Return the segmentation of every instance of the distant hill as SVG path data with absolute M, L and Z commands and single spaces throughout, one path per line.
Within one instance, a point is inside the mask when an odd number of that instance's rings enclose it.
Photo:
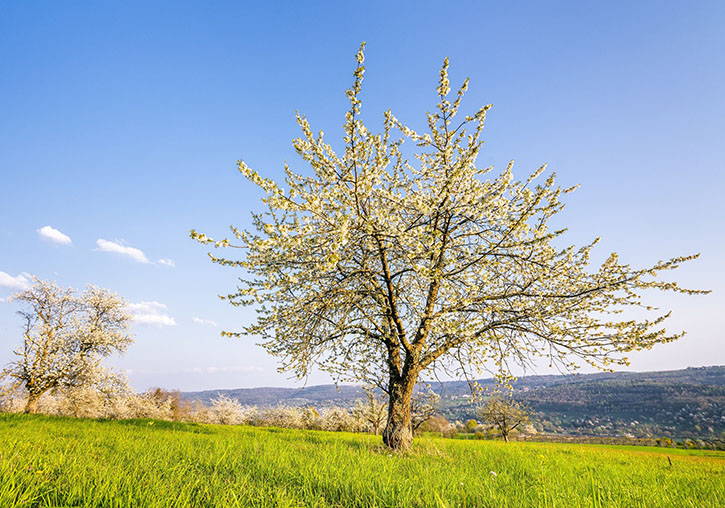
M 312 405 L 321 407 L 332 406 L 348 407 L 363 396 L 362 388 L 354 385 L 338 385 L 331 384 L 311 386 L 302 388 L 281 388 L 269 387 L 198 391 L 199 392 L 181 392 L 182 397 L 189 400 L 198 400 L 206 404 L 221 394 L 237 400 L 244 405 L 267 406 L 273 406 L 281 404 L 295 406 L 305 406 Z
M 515 398 L 527 403 L 536 411 L 538 419 L 537 427 L 546 432 L 589 435 L 616 435 L 689 437 L 719 435 L 725 431 L 725 365 L 680 370 L 632 373 L 627 372 L 568 375 L 529 376 L 521 378 L 513 384 Z M 245 405 L 270 406 L 281 404 L 296 406 L 314 406 L 320 408 L 335 406 L 349 407 L 363 395 L 362 388 L 352 385 L 319 385 L 301 388 L 260 388 L 204 391 L 181 393 L 184 398 L 208 403 L 214 398 L 223 394 Z M 471 404 L 469 383 L 463 381 L 431 382 L 431 389 L 440 395 L 439 411 L 451 420 L 463 420 L 475 417 L 476 408 Z M 495 388 L 495 379 L 479 379 L 478 383 L 485 388 Z

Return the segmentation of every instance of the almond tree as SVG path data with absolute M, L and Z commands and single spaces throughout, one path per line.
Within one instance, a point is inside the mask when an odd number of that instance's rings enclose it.
M 364 70 L 361 46 L 352 87 L 346 92 L 351 104 L 344 121 L 344 151 L 338 155 L 320 132 L 315 135 L 305 116 L 296 116 L 303 135 L 292 142 L 309 170 L 298 174 L 287 166 L 285 187 L 263 177 L 240 160 L 238 170 L 265 193 L 266 212 L 253 214 L 254 231 L 232 228 L 233 239 L 216 240 L 192 229 L 191 236 L 203 244 L 243 250 L 240 259 L 210 255 L 213 263 L 242 269 L 241 286 L 224 298 L 234 305 L 256 305 L 257 322 L 224 336 L 260 336 L 267 351 L 281 359 L 281 368 L 304 378 L 314 365 L 341 380 L 360 380 L 378 385 L 388 393 L 388 419 L 382 438 L 389 447 L 403 450 L 411 445 L 411 399 L 417 379 L 441 370 L 458 376 L 490 368 L 505 379 L 513 363 L 528 367 L 542 360 L 572 370 L 584 362 L 602 369 L 627 362 L 626 353 L 677 339 L 682 333 L 668 334 L 662 326 L 667 312 L 646 320 L 619 315 L 624 307 L 641 307 L 641 291 L 650 288 L 696 294 L 654 277 L 698 255 L 674 258 L 645 268 L 632 268 L 613 253 L 598 267 L 590 267 L 590 252 L 598 240 L 582 247 L 560 247 L 564 229 L 551 229 L 548 221 L 564 208 L 559 198 L 575 189 L 558 187 L 544 165 L 522 181 L 514 180 L 512 163 L 499 174 L 476 165 L 488 105 L 462 117 L 458 113 L 468 80 L 451 96 L 446 59 L 440 72 L 437 110 L 427 113 L 427 132 L 419 132 L 403 124 L 389 111 L 384 112 L 382 133 L 371 133 L 362 122 L 360 94 Z
M 28 396 L 25 413 L 35 413 L 41 396 L 48 391 L 61 388 L 89 387 L 115 379 L 115 375 L 101 365 L 101 360 L 116 352 L 123 353 L 133 341 L 128 332 L 131 316 L 126 313 L 124 300 L 104 289 L 89 285 L 85 293 L 77 296 L 72 288 L 63 288 L 51 282 L 35 279 L 35 284 L 30 288 L 13 296 L 12 300 L 25 304 L 26 308 L 17 313 L 23 318 L 23 344 L 13 352 L 18 358 L 7 366 L 0 376 L 11 380 L 12 384 L 25 390 Z

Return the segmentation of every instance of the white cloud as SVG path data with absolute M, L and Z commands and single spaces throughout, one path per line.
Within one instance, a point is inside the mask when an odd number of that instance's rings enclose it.
M 236 373 L 245 372 L 263 372 L 264 368 L 257 366 L 244 366 L 222 367 L 209 366 L 211 367 L 197 367 L 183 370 L 185 373 L 200 374 Z
M 162 258 L 158 260 L 158 263 L 164 265 L 171 267 L 175 267 L 175 261 L 171 259 L 167 258 Z
M 193 317 L 192 320 L 194 323 L 205 326 L 217 327 L 218 325 L 217 323 L 211 320 L 204 319 L 196 317 Z
M 0 287 L 7 287 L 13 289 L 22 290 L 30 288 L 31 282 L 29 278 L 31 274 L 24 273 L 17 275 L 19 276 L 14 277 L 4 272 L 0 271 Z
M 138 262 L 148 264 L 150 262 L 141 250 L 133 247 L 122 245 L 118 243 L 102 239 L 98 239 L 96 243 L 98 247 L 98 250 L 117 253 L 127 256 Z
M 60 231 L 48 225 L 46 225 L 36 230 L 40 237 L 55 243 L 66 245 L 70 245 L 72 242 L 71 238 Z
M 165 326 L 176 326 L 174 318 L 165 314 L 167 306 L 158 302 L 152 301 L 143 301 L 141 302 L 128 304 L 128 309 L 131 313 L 135 322 L 142 325 L 148 325 L 160 327 Z
M 243 366 L 222 366 L 194 367 L 179 369 L 168 370 L 144 369 L 124 369 L 125 373 L 129 375 L 134 374 L 142 374 L 146 375 L 150 374 L 159 375 L 199 374 L 243 373 L 257 373 L 265 371 L 264 367 L 247 365 Z

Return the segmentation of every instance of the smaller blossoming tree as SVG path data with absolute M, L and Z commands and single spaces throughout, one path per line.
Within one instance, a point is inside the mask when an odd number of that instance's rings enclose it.
M 12 300 L 24 304 L 25 308 L 18 312 L 23 321 L 23 344 L 13 352 L 17 358 L 0 373 L 0 379 L 9 379 L 11 386 L 23 389 L 27 394 L 26 413 L 36 413 L 41 395 L 55 389 L 88 387 L 108 383 L 110 378 L 117 376 L 101 364 L 102 359 L 114 353 L 123 353 L 133 341 L 128 332 L 131 317 L 126 311 L 126 301 L 109 291 L 90 285 L 84 294 L 77 295 L 72 288 L 63 288 L 51 282 L 35 279 L 34 286 L 13 296 Z
M 527 406 L 514 400 L 509 397 L 505 397 L 499 394 L 494 394 L 479 411 L 478 415 L 484 422 L 488 423 L 498 430 L 505 441 L 508 442 L 510 434 L 516 429 L 524 426 L 532 421 L 533 411 Z

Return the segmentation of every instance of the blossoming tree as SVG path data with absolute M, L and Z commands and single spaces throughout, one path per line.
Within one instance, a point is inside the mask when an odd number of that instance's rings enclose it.
M 14 351 L 17 359 L 0 372 L 0 378 L 9 378 L 12 385 L 23 388 L 27 393 L 26 413 L 35 413 L 41 396 L 48 391 L 61 388 L 77 388 L 119 384 L 124 382 L 100 363 L 102 359 L 116 352 L 124 352 L 133 340 L 127 332 L 131 317 L 125 310 L 126 303 L 115 294 L 90 285 L 85 293 L 78 295 L 70 288 L 62 288 L 51 282 L 36 279 L 32 287 L 13 296 L 12 300 L 25 304 L 25 308 L 18 312 L 23 320 L 23 344 Z
M 462 118 L 458 111 L 469 80 L 451 96 L 446 58 L 439 77 L 437 109 L 427 115 L 427 133 L 410 129 L 387 110 L 380 134 L 369 131 L 361 120 L 360 92 L 364 69 L 361 46 L 352 88 L 347 91 L 351 106 L 344 119 L 344 152 L 337 154 L 320 133 L 315 134 L 304 115 L 296 117 L 303 134 L 293 145 L 311 171 L 299 175 L 287 166 L 285 187 L 265 178 L 239 160 L 239 171 L 265 192 L 266 212 L 253 214 L 254 231 L 232 228 L 233 239 L 216 240 L 192 229 L 191 237 L 219 248 L 242 248 L 241 258 L 210 255 L 214 263 L 244 269 L 239 290 L 222 298 L 234 305 L 257 305 L 258 319 L 240 331 L 222 333 L 227 336 L 250 335 L 260 337 L 266 350 L 281 359 L 281 368 L 304 378 L 314 365 L 340 379 L 375 383 L 388 393 L 388 414 L 383 439 L 390 448 L 405 449 L 411 445 L 411 399 L 417 379 L 443 369 L 454 376 L 491 368 L 505 378 L 513 362 L 527 367 L 543 359 L 571 370 L 583 362 L 602 368 L 627 363 L 626 353 L 677 339 L 682 334 L 667 334 L 661 325 L 668 313 L 648 319 L 625 319 L 618 313 L 627 306 L 641 306 L 641 291 L 649 288 L 690 293 L 673 282 L 656 281 L 655 276 L 697 256 L 678 257 L 640 269 L 621 263 L 614 253 L 598 268 L 590 268 L 589 255 L 597 240 L 580 248 L 553 245 L 565 230 L 548 228 L 550 219 L 564 208 L 560 198 L 574 189 L 556 187 L 553 173 L 537 184 L 546 167 L 542 166 L 522 182 L 514 180 L 511 163 L 500 175 L 475 164 L 482 146 L 481 134 L 490 104 Z
M 479 409 L 478 414 L 481 419 L 491 425 L 499 431 L 505 442 L 509 442 L 509 437 L 513 431 L 531 422 L 533 414 L 533 411 L 527 406 L 510 398 L 497 393 L 490 397 L 486 404 Z

